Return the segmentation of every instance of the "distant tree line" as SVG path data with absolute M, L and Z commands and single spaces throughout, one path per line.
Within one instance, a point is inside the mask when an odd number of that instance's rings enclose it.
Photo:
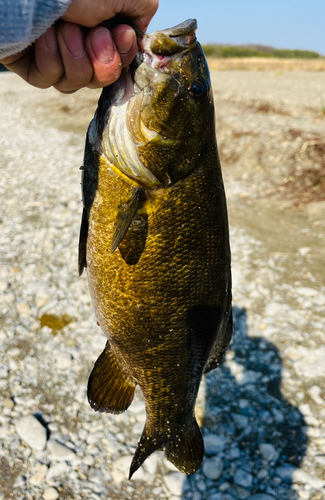
M 232 46 L 212 44 L 204 44 L 202 47 L 207 58 L 208 57 L 222 58 L 255 57 L 280 58 L 313 59 L 317 59 L 322 57 L 319 53 L 311 51 L 305 50 L 276 49 L 272 47 L 258 45 L 236 46 Z

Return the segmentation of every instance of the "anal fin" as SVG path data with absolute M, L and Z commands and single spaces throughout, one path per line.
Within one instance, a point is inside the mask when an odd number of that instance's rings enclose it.
M 88 382 L 87 396 L 90 405 L 95 411 L 113 413 L 117 414 L 125 411 L 130 405 L 133 399 L 136 384 L 129 379 L 110 347 L 108 341 L 104 350 L 97 360 L 91 373 Z

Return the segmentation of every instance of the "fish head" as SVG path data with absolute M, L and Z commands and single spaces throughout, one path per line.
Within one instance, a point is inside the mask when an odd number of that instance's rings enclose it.
M 215 144 L 213 98 L 208 67 L 203 51 L 195 36 L 197 25 L 196 21 L 191 19 L 173 28 L 144 35 L 139 40 L 139 49 L 135 59 L 129 68 L 124 68 L 120 77 L 114 84 L 103 89 L 94 121 L 89 130 L 89 141 L 94 143 L 99 140 L 101 150 L 110 162 L 127 176 L 136 181 L 143 187 L 152 189 L 167 188 L 188 175 L 201 161 L 209 148 Z
M 147 167 L 165 188 L 189 174 L 199 162 L 206 133 L 212 126 L 214 134 L 214 113 L 212 92 L 208 66 L 202 49 L 195 36 L 197 25 L 196 21 L 191 19 L 171 29 L 156 32 L 144 36 L 140 43 L 141 51 L 135 61 L 136 68 L 134 72 L 134 93 L 128 104 L 126 118 L 127 128 L 135 144 L 140 161 Z

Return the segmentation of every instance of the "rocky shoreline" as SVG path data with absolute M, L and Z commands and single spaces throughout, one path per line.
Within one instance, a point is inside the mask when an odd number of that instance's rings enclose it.
M 263 197 L 267 190 L 281 185 L 286 174 L 283 170 L 297 149 L 301 152 L 305 137 L 316 137 L 320 145 L 324 140 L 324 118 L 317 115 L 317 95 L 325 76 L 307 73 L 279 75 L 276 85 L 265 72 L 214 72 L 212 76 L 215 90 L 219 146 L 223 160 L 230 215 L 234 289 L 234 339 L 221 367 L 208 375 L 202 383 L 197 406 L 197 416 L 205 438 L 206 454 L 202 468 L 197 474 L 187 477 L 177 471 L 160 452 L 152 455 L 129 482 L 127 477 L 132 455 L 143 428 L 145 417 L 144 404 L 138 391 L 129 411 L 119 416 L 95 413 L 89 406 L 86 397 L 87 379 L 93 364 L 105 344 L 105 339 L 97 325 L 90 302 L 86 277 L 77 275 L 77 248 L 81 210 L 79 166 L 82 162 L 85 125 L 96 107 L 92 91 L 69 96 L 60 96 L 53 90 L 43 92 L 26 86 L 12 75 L 1 73 L 1 174 L 0 363 L 0 499 L 31 500 L 108 500 L 121 499 L 176 500 L 181 497 L 187 500 L 321 500 L 325 498 L 325 392 L 324 388 L 325 284 L 320 258 L 323 253 L 324 221 L 318 204 L 314 214 L 293 215 L 296 198 L 284 197 L 276 187 L 275 201 Z M 283 205 L 284 237 L 269 219 L 265 219 L 267 237 L 255 222 L 265 200 L 274 215 Z M 306 157 L 300 156 L 302 169 L 316 163 L 314 145 Z M 288 129 L 302 131 L 294 140 L 283 139 Z M 267 113 L 257 109 L 261 102 L 270 104 Z

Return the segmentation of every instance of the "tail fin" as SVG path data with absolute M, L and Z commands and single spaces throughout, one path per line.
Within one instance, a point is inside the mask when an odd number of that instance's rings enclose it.
M 169 439 L 165 449 L 166 458 L 171 462 L 182 472 L 186 474 L 191 474 L 196 472 L 202 464 L 204 453 L 204 444 L 202 436 L 195 418 L 191 421 L 191 425 L 177 434 L 175 434 Z
M 152 436 L 147 433 L 147 426 L 145 425 L 142 435 L 139 442 L 130 467 L 129 480 L 132 476 L 150 455 L 155 451 L 161 448 L 163 444 L 164 440 L 161 436 Z
M 151 433 L 149 428 L 148 430 L 146 425 L 131 464 L 129 480 L 134 473 L 154 451 L 164 448 L 166 458 L 170 461 L 182 472 L 186 474 L 191 474 L 197 471 L 201 465 L 204 454 L 204 445 L 202 436 L 196 420 L 192 419 L 190 426 L 167 435 Z

